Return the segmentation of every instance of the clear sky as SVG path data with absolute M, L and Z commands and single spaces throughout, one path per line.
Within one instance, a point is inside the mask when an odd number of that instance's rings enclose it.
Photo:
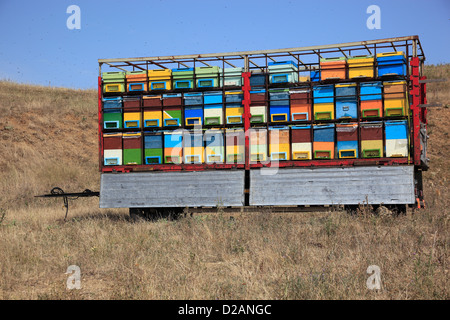
M 414 35 L 419 36 L 429 64 L 450 63 L 450 0 L 318 0 L 314 1 L 284 0 L 153 0 L 146 1 L 130 0 L 56 0 L 46 1 L 0 0 L 0 28 L 3 32 L 0 38 L 0 78 L 18 82 L 76 88 L 96 88 L 98 69 L 97 58 L 121 58 L 272 49 L 330 44 Z M 369 29 L 365 24 L 370 15 L 366 11 L 369 5 L 378 5 L 381 11 L 381 29 Z M 78 5 L 81 11 L 80 29 L 69 30 L 66 23 L 71 14 L 66 12 L 69 5 Z

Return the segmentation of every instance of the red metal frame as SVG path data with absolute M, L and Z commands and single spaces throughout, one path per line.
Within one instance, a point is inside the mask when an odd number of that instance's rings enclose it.
M 250 83 L 250 79 L 251 73 L 249 72 L 242 73 L 243 81 L 243 87 L 242 87 L 244 98 L 243 96 L 243 101 L 244 111 L 243 116 L 245 136 L 245 168 L 246 170 L 250 169 L 250 140 L 249 136 L 250 122 L 251 115 L 250 110 L 250 92 L 251 88 Z
M 103 129 L 102 108 L 102 79 L 100 75 L 98 78 L 98 127 L 99 147 L 99 160 L 98 158 L 100 172 L 102 172 L 103 166 L 103 152 L 104 154 L 103 145 L 103 132 L 102 127 Z
M 419 67 L 420 63 L 419 58 L 413 57 L 410 62 L 411 68 L 411 73 L 410 77 L 411 83 L 410 95 L 412 98 L 412 102 L 410 107 L 412 115 L 412 119 L 411 136 L 413 144 L 413 153 L 414 165 L 418 166 L 421 164 L 420 155 L 421 157 L 420 138 L 420 132 L 421 114 L 419 104 L 420 106 L 420 100 L 421 91 L 420 93 L 419 74 Z

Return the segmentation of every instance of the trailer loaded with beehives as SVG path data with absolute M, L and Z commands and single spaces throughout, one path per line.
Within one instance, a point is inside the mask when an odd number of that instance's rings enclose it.
M 426 81 L 421 72 L 425 58 L 418 36 L 396 38 L 328 45 L 284 49 L 119 59 L 99 59 L 98 96 L 99 126 L 99 168 L 101 173 L 100 208 L 130 208 L 130 212 L 146 214 L 162 208 L 171 209 L 225 207 L 258 208 L 262 206 L 292 207 L 336 205 L 351 206 L 362 204 L 419 207 L 424 205 L 422 172 L 428 168 L 427 154 Z

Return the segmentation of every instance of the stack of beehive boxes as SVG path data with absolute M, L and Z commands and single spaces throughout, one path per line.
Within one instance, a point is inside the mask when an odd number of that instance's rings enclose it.
M 396 52 L 367 56 L 321 58 L 308 76 L 301 76 L 301 70 L 294 61 L 270 62 L 264 70 L 259 69 L 250 75 L 250 106 L 249 161 L 253 162 L 398 157 L 407 157 L 409 150 L 409 112 L 406 58 L 404 54 Z M 204 67 L 143 70 L 123 72 L 104 72 L 102 76 L 102 116 L 104 158 L 102 163 L 106 166 L 176 164 L 244 163 L 245 158 L 244 106 L 243 67 L 223 68 L 215 66 Z

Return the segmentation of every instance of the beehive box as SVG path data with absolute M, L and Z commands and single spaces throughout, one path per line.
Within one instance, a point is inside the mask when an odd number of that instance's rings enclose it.
M 312 140 L 311 125 L 302 125 L 300 126 L 291 126 L 291 144 L 292 160 L 312 160 Z
M 375 57 L 370 55 L 363 56 L 357 56 L 349 57 L 347 61 L 348 63 L 348 75 L 350 79 L 357 78 L 373 78 L 375 74 Z
M 332 58 L 321 58 L 320 60 L 321 76 L 321 80 L 334 79 L 347 79 L 347 59 L 344 57 L 334 57 Z

